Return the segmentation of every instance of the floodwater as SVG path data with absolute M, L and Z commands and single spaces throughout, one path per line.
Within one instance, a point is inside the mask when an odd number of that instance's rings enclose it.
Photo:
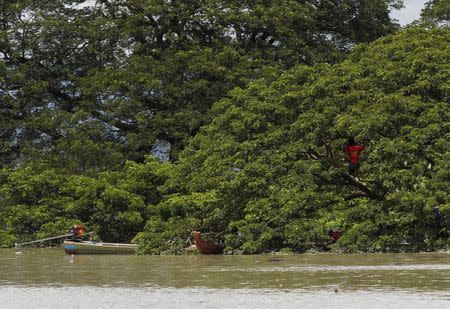
M 104 255 L 66 256 L 61 248 L 51 249 L 35 249 L 17 255 L 13 249 L 0 249 L 0 308 L 109 308 L 234 308 L 379 308 L 413 309 L 418 308 L 450 308 L 450 253 L 394 254 L 353 254 L 256 255 L 252 256 L 158 256 Z

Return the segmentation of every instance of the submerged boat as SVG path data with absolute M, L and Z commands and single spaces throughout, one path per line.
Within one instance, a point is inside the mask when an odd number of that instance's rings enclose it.
M 201 238 L 201 232 L 197 231 L 194 231 L 191 233 L 194 240 L 194 242 L 199 252 L 203 254 L 221 254 L 223 251 L 224 247 L 219 245 L 214 244 L 210 242 L 206 241 Z
M 138 246 L 137 244 L 109 243 L 104 242 L 86 241 L 80 241 L 64 240 L 63 245 L 64 249 L 67 254 L 134 254 L 137 252 Z

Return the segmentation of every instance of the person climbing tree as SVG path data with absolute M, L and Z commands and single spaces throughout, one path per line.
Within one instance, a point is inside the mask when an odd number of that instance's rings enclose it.
M 359 168 L 359 166 L 360 155 L 365 146 L 356 143 L 354 137 L 349 137 L 347 147 L 346 145 L 345 151 L 347 155 L 347 157 L 349 161 L 348 171 L 349 175 L 359 181 L 357 173 Z

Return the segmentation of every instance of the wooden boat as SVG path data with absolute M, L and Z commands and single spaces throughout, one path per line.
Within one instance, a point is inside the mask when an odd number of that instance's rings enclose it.
M 74 254 L 136 254 L 138 247 L 138 245 L 134 244 L 111 243 L 90 241 L 80 241 L 66 240 L 63 242 L 63 246 L 66 253 L 71 255 Z
M 201 232 L 197 231 L 194 231 L 191 233 L 194 240 L 194 242 L 199 252 L 203 254 L 221 254 L 223 251 L 223 246 L 217 245 L 210 242 L 206 241 L 201 238 Z

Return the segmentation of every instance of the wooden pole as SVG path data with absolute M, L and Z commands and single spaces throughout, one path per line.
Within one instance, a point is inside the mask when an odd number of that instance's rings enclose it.
M 21 246 L 36 243 L 51 240 L 56 239 L 69 237 L 74 235 L 72 232 L 71 234 L 67 234 L 58 236 L 41 239 L 33 241 L 22 243 L 18 243 L 20 244 L 15 243 L 15 248 L 20 248 Z

